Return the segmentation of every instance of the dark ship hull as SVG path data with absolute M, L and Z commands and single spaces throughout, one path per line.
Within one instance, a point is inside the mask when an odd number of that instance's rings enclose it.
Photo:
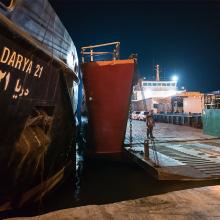
M 68 54 L 67 48 L 72 48 L 67 45 L 57 44 L 56 41 L 63 42 L 61 36 L 51 31 L 49 33 L 47 29 L 51 25 L 56 26 L 61 27 L 61 23 L 57 18 L 47 1 L 37 0 L 33 1 L 20 1 L 19 6 L 14 6 L 13 11 L 5 9 L 0 12 L 0 122 L 0 212 L 21 207 L 31 200 L 36 201 L 40 199 L 48 192 L 64 179 L 68 172 L 70 167 L 73 172 L 75 164 L 74 160 L 76 127 L 75 116 L 77 97 L 76 90 L 78 81 L 77 74 L 77 66 L 67 64 Z M 34 22 L 31 16 L 37 16 L 34 9 L 41 10 L 42 18 L 43 14 L 42 3 L 53 19 L 44 29 L 43 40 L 40 40 L 44 20 Z M 72 60 L 77 65 L 77 57 L 74 46 L 70 54 L 73 55 Z M 15 21 L 16 13 L 21 15 Z M 37 23 L 42 23 L 37 30 Z M 52 36 L 52 43 L 50 36 Z

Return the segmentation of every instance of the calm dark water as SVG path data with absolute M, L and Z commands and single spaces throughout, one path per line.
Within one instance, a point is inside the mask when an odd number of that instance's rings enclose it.
M 40 204 L 10 214 L 10 216 L 30 216 L 37 215 L 57 210 L 92 204 L 103 204 L 116 202 L 126 200 L 135 199 L 152 195 L 155 195 L 173 191 L 197 187 L 201 187 L 211 185 L 218 185 L 220 181 L 216 180 L 208 181 L 157 181 L 147 174 L 144 170 L 133 163 L 125 162 L 119 162 L 103 160 L 92 160 L 85 162 L 81 161 L 78 165 L 78 176 L 77 187 L 75 187 L 75 183 L 72 176 L 64 184 Z

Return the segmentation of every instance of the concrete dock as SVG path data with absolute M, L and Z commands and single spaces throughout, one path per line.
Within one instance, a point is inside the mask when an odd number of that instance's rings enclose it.
M 132 219 L 139 220 L 186 220 L 196 220 L 200 219 L 209 220 L 216 220 L 220 219 L 220 186 L 211 186 L 207 187 L 199 188 L 177 191 L 176 191 L 160 195 L 146 197 L 134 200 L 125 201 L 111 204 L 101 205 L 91 205 L 61 210 L 34 217 L 28 217 L 24 218 L 20 217 L 10 219 L 17 220 L 24 220 L 28 219 L 33 220 L 47 220 L 51 219 L 64 220 L 84 219 L 85 220 L 113 220 L 111 219 L 124 220 Z
M 141 121 L 133 121 L 133 127 L 132 131 L 133 137 L 133 141 L 131 147 L 129 145 L 129 128 L 127 128 L 127 133 L 125 143 L 127 146 L 125 149 L 129 157 L 145 169 L 156 178 L 162 180 L 191 180 L 212 179 L 216 179 L 220 178 L 220 139 L 215 137 L 203 134 L 201 129 L 177 125 L 162 123 L 157 123 L 154 132 L 155 140 L 154 142 L 150 141 L 149 158 L 145 157 L 144 152 L 144 141 L 146 138 L 146 129 L 145 122 Z

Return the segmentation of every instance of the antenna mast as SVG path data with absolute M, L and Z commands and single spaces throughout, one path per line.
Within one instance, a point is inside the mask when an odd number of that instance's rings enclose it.
M 156 68 L 156 81 L 160 81 L 160 76 L 159 65 L 157 63 Z

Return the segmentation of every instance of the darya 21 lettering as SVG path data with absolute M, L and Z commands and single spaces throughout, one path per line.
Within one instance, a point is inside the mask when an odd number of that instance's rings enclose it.
M 43 70 L 43 66 L 36 64 L 34 70 L 33 69 L 33 61 L 30 59 L 20 54 L 13 50 L 11 50 L 7 47 L 4 47 L 2 53 L 0 57 L 0 63 L 2 63 L 19 70 L 28 74 L 30 74 L 33 72 L 34 77 L 40 78 L 42 75 Z
M 2 63 L 3 64 L 23 72 L 28 75 L 33 74 L 33 77 L 36 77 L 37 79 L 41 78 L 43 72 L 43 68 L 44 67 L 39 64 L 34 65 L 32 60 L 20 54 L 15 51 L 8 48 L 9 47 L 4 47 L 1 54 L 0 55 L 0 68 Z M 18 97 L 27 96 L 30 94 L 30 90 L 28 88 L 24 88 L 23 81 L 19 78 L 17 78 L 16 83 L 14 89 L 14 93 L 12 96 L 13 99 L 17 99 Z M 12 76 L 11 72 L 4 71 L 0 69 L 0 83 L 3 83 L 3 87 L 4 91 L 6 91 L 10 82 L 10 79 Z M 35 68 L 32 67 L 35 66 Z

